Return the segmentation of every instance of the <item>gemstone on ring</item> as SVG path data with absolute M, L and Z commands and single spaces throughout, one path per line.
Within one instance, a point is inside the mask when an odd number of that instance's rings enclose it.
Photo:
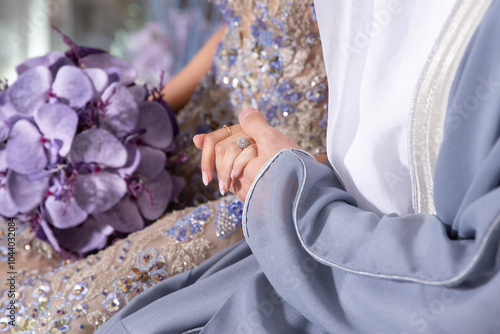
M 248 138 L 244 137 L 241 137 L 237 139 L 237 142 L 236 142 L 239 147 L 243 149 L 249 146 L 250 144 L 250 142 Z

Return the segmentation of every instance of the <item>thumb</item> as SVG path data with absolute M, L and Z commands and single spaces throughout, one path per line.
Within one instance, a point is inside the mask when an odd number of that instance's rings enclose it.
M 263 115 L 255 109 L 250 107 L 245 109 L 240 113 L 239 118 L 240 124 L 243 131 L 255 140 L 259 139 L 259 134 L 262 130 L 270 126 Z

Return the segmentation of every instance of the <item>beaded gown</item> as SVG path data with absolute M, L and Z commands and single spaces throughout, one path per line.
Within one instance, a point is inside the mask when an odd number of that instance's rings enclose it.
M 135 233 L 96 254 L 79 261 L 68 263 L 59 261 L 58 256 L 47 243 L 37 239 L 28 244 L 32 237 L 27 226 L 18 227 L 18 246 L 17 267 L 26 266 L 17 274 L 15 301 L 17 313 L 16 328 L 8 326 L 8 306 L 10 301 L 3 278 L 0 299 L 0 332 L 31 333 L 91 333 L 139 294 L 174 275 L 193 268 L 216 253 L 242 239 L 240 224 L 243 203 L 234 196 L 228 196 L 218 199 L 216 181 L 204 187 L 199 168 L 200 153 L 192 144 L 192 136 L 220 128 L 224 124 L 236 123 L 239 112 L 246 106 L 252 106 L 264 114 L 268 122 L 313 154 L 324 151 L 326 135 L 327 95 L 326 77 L 313 3 L 301 0 L 247 0 L 241 1 L 215 0 L 228 27 L 215 52 L 211 70 L 201 81 L 187 105 L 178 114 L 181 132 L 178 137 L 179 145 L 189 158 L 187 162 L 177 165 L 175 172 L 185 177 L 188 184 L 174 204 L 174 210 L 143 230 Z M 3 231 L 1 245 L 6 244 L 6 225 L 2 224 Z

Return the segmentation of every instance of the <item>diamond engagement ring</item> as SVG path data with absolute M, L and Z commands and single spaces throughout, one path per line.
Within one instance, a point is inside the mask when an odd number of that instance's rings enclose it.
M 236 142 L 239 147 L 243 149 L 249 146 L 250 142 L 248 138 L 244 137 L 239 137 Z

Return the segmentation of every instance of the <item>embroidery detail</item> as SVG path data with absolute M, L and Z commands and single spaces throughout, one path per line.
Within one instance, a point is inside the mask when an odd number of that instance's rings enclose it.
M 77 300 L 81 300 L 88 292 L 87 284 L 85 282 L 81 282 L 73 286 L 71 294 L 69 295 L 69 299 L 70 301 Z
M 114 292 L 107 294 L 106 298 L 103 302 L 102 304 L 105 309 L 106 309 L 111 313 L 115 313 L 119 311 L 122 307 L 123 306 L 123 302 L 121 298 Z
M 87 313 L 88 306 L 85 304 L 82 303 L 72 307 L 72 311 L 71 318 L 76 318 L 81 317 L 86 315 Z
M 202 205 L 204 206 L 197 207 L 192 213 L 185 217 L 180 218 L 176 223 L 175 226 L 163 232 L 169 237 L 174 238 L 178 242 L 184 242 L 192 238 L 197 234 L 203 231 L 203 227 L 206 223 L 213 213 L 211 209 L 208 205 Z
M 91 332 L 95 330 L 137 295 L 136 288 L 141 292 L 165 279 L 169 276 L 193 268 L 206 259 L 208 249 L 214 246 L 200 235 L 196 238 L 187 242 L 177 243 L 173 239 L 166 237 L 163 231 L 173 226 L 178 219 L 192 214 L 192 209 L 172 213 L 160 220 L 154 225 L 130 236 L 96 255 L 74 263 L 70 263 L 46 274 L 41 275 L 35 272 L 20 270 L 17 281 L 19 289 L 15 295 L 17 317 L 16 322 L 19 326 L 11 328 L 5 313 L 11 300 L 4 289 L 0 295 L 0 332 L 8 332 L 30 334 L 40 333 Z M 129 292 L 124 286 L 114 282 L 125 280 L 129 285 Z M 209 204 L 211 211 L 217 203 Z M 0 284 L 5 284 L 5 278 L 2 278 Z M 117 287 L 124 289 L 117 292 Z M 27 307 L 27 301 L 32 304 Z
M 137 268 L 131 268 L 135 275 L 122 277 L 115 281 L 113 285 L 114 285 L 116 292 L 123 296 L 127 303 L 135 297 L 146 290 L 153 285 L 166 279 L 169 276 L 165 270 L 165 260 L 163 256 L 158 256 L 158 252 L 153 248 L 149 248 L 145 251 L 139 252 L 137 256 Z M 114 303 L 117 301 L 111 301 Z
M 24 313 L 24 316 L 18 316 L 16 320 L 17 327 L 11 327 L 11 331 L 14 333 L 28 334 L 41 333 L 47 333 L 54 334 L 69 332 L 69 317 L 71 313 L 71 305 L 66 300 L 61 293 L 59 293 L 49 298 L 43 296 L 38 298 L 37 302 L 35 302 L 29 305 Z
M 238 226 L 241 226 L 242 220 L 243 202 L 237 199 L 231 200 L 226 200 L 220 203 L 216 207 L 217 211 L 215 219 L 215 228 L 216 234 L 219 238 L 223 239 L 232 234 L 237 230 Z

